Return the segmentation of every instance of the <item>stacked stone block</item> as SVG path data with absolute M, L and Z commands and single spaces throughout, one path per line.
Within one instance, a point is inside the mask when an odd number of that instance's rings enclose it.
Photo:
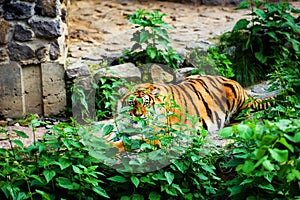
M 67 28 L 65 18 L 66 13 L 63 0 L 0 0 L 0 115 L 7 117 L 19 118 L 28 113 L 47 116 L 56 115 L 63 111 L 66 104 L 65 87 L 64 75 L 65 75 L 66 46 L 65 39 Z

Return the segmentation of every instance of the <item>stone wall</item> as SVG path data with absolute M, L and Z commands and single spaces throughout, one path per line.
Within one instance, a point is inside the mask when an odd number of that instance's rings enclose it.
M 25 114 L 30 113 L 34 113 L 46 116 L 55 115 L 63 111 L 66 104 L 65 82 L 64 80 L 67 49 L 65 44 L 65 38 L 67 31 L 66 20 L 66 9 L 63 0 L 0 0 L 0 92 L 0 115 L 7 117 L 21 117 Z

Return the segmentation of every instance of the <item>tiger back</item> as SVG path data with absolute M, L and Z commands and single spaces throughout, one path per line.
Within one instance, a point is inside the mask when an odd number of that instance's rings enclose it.
M 235 81 L 219 76 L 204 76 L 196 75 L 187 77 L 186 80 L 176 85 L 164 84 L 152 84 L 148 83 L 137 85 L 134 91 L 123 97 L 122 101 L 124 106 L 132 106 L 133 109 L 129 111 L 131 116 L 146 117 L 147 107 L 152 107 L 156 112 L 155 104 L 161 104 L 165 102 L 164 108 L 158 110 L 158 113 L 165 113 L 170 112 L 174 114 L 167 119 L 170 125 L 180 122 L 190 124 L 187 116 L 199 117 L 199 125 L 201 125 L 210 132 L 218 130 L 231 120 L 230 118 L 248 106 L 245 102 L 248 100 L 248 95 L 240 84 Z M 173 103 L 177 105 L 177 107 L 171 104 Z

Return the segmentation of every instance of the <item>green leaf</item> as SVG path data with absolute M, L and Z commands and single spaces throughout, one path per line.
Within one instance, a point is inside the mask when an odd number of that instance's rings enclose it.
M 266 33 L 276 41 L 274 42 L 278 42 L 278 39 L 276 34 L 274 33 L 276 32 L 271 31 Z
M 151 192 L 149 195 L 149 200 L 160 200 L 161 199 L 161 195 L 156 192 Z
M 165 176 L 164 176 L 161 174 L 156 174 L 152 176 L 152 179 L 155 180 L 166 180 Z
M 68 159 L 63 157 L 60 157 L 58 162 L 55 162 L 55 164 L 59 165 L 61 169 L 62 170 L 63 170 L 68 167 L 71 166 L 72 162 Z
M 43 172 L 43 176 L 44 175 L 47 182 L 48 183 L 51 181 L 56 174 L 57 173 L 53 170 L 44 170 Z
M 178 184 L 172 184 L 173 189 L 174 188 L 182 194 L 184 194 L 182 190 Z
M 245 164 L 242 165 L 242 168 L 243 172 L 247 173 L 247 174 L 253 171 L 254 169 L 255 164 L 251 161 L 246 161 Z
M 63 177 L 59 177 L 55 179 L 57 180 L 55 181 L 57 181 L 59 186 L 63 188 L 65 188 L 71 190 L 78 190 L 80 187 L 80 185 L 76 183 L 72 183 L 70 179 Z
M 295 181 L 295 180 L 298 181 L 300 180 L 300 171 L 296 169 L 292 169 L 291 171 L 287 176 L 287 180 L 288 182 Z
M 286 131 L 289 127 L 291 123 L 291 121 L 286 119 L 280 119 L 278 123 L 277 124 L 278 128 L 282 131 L 286 132 Z
M 125 183 L 126 181 L 126 179 L 124 177 L 117 175 L 109 178 L 106 178 L 111 181 L 122 183 Z
M 286 147 L 292 152 L 294 152 L 294 147 L 288 143 L 284 137 L 281 137 L 277 142 L 281 143 L 282 144 Z
M 131 180 L 133 184 L 134 184 L 137 189 L 140 182 L 140 180 L 135 176 L 131 176 Z
M 288 150 L 282 150 L 275 148 L 273 149 L 268 149 L 268 150 L 270 153 L 272 158 L 278 162 L 282 163 L 283 162 L 287 162 L 288 160 Z
M 123 196 L 119 199 L 122 200 L 131 200 L 131 198 L 127 196 Z
M 294 136 L 289 136 L 291 135 L 284 134 L 284 137 L 288 139 L 290 141 L 296 143 L 300 143 L 300 132 L 297 132 L 297 134 L 296 132 Z
M 133 194 L 132 199 L 133 200 L 144 200 L 144 199 L 143 195 L 137 194 Z
M 265 183 L 263 184 L 259 184 L 258 187 L 264 189 L 272 191 L 275 191 L 274 187 L 269 183 Z
M 264 160 L 262 164 L 267 170 L 272 171 L 275 169 L 274 165 L 272 164 L 270 160 L 265 160 L 265 162 Z
M 157 49 L 153 47 L 147 47 L 146 50 L 148 56 L 152 59 L 154 59 L 155 58 L 157 53 Z
M 176 160 L 174 160 L 173 163 L 176 167 L 181 173 L 185 173 L 185 172 L 188 168 L 183 162 Z
M 13 144 L 14 143 L 22 149 L 23 149 L 24 145 L 23 147 L 23 142 L 20 140 L 15 139 L 17 140 L 12 140 Z
M 141 44 L 145 43 L 147 41 L 151 38 L 152 35 L 147 31 L 146 30 L 142 30 L 140 33 L 139 42 Z
M 97 187 L 93 187 L 92 190 L 101 196 L 109 199 L 110 198 L 104 189 L 99 186 L 95 186 Z
M 261 142 L 261 146 L 267 145 L 266 146 L 273 144 L 273 143 L 278 137 L 270 135 L 264 135 Z
M 164 174 L 166 178 L 169 185 L 171 185 L 174 179 L 174 174 L 170 172 L 165 172 Z
M 255 52 L 254 56 L 255 54 L 255 59 L 256 57 L 258 61 L 259 60 L 261 63 L 265 64 L 267 60 L 267 56 L 264 56 L 262 52 Z
M 241 185 L 245 185 L 253 182 L 255 180 L 252 178 L 248 178 L 246 179 L 239 184 Z
M 46 193 L 43 191 L 36 189 L 35 192 L 39 194 L 44 198 L 42 199 L 50 200 L 51 200 L 51 199 L 50 195 Z
M 230 195 L 229 196 L 231 197 L 241 193 L 243 190 L 243 186 L 237 185 L 236 186 L 230 187 L 227 189 L 230 191 Z
M 251 22 L 245 19 L 240 19 L 235 25 L 232 30 L 233 31 L 237 31 L 246 29 L 248 25 L 248 24 Z
M 114 128 L 114 126 L 112 125 L 106 125 L 103 130 L 103 134 L 106 135 L 110 134 L 112 132 Z
M 72 165 L 72 168 L 75 173 L 82 174 L 83 172 L 80 168 L 74 165 Z
M 33 174 L 32 174 L 28 176 L 34 179 L 43 184 L 44 182 L 44 181 L 40 176 Z
M 294 39 L 290 39 L 289 42 L 291 42 L 294 50 L 297 52 L 299 52 L 299 45 L 300 45 L 299 41 L 298 41 Z
M 221 137 L 228 138 L 232 135 L 233 131 L 233 128 L 231 127 L 226 127 L 222 129 L 219 131 L 219 134 Z
M 29 136 L 25 133 L 21 131 L 15 130 L 12 131 L 15 132 L 19 137 L 24 138 L 29 138 Z
M 254 12 L 254 13 L 262 19 L 264 19 L 262 20 L 266 19 L 267 15 L 266 14 L 263 10 L 259 9 L 255 9 Z
M 208 180 L 208 177 L 206 176 L 202 173 L 197 173 L 197 177 L 201 180 L 205 180 L 203 181 Z
M 237 128 L 239 133 L 242 138 L 248 140 L 249 138 L 250 140 L 253 135 L 253 130 L 247 125 L 242 124 L 238 124 Z

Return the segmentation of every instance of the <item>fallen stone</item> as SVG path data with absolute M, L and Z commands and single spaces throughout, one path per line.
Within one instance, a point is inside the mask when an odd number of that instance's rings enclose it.
M 91 73 L 87 64 L 80 60 L 76 60 L 78 61 L 71 64 L 71 65 L 67 67 L 66 73 L 68 78 L 71 79 L 80 77 L 85 76 L 91 76 Z

